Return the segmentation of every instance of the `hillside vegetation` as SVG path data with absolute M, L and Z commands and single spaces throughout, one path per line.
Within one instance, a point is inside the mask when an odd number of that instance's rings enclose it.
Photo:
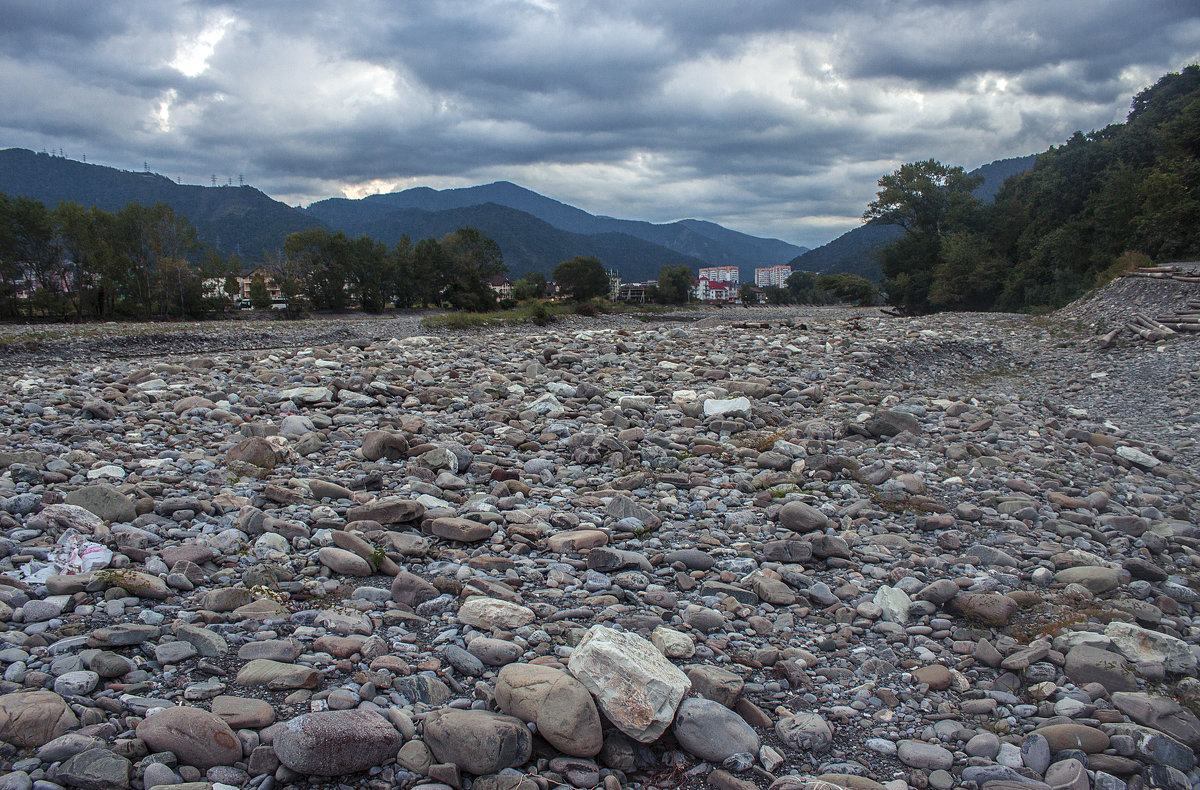
M 902 227 L 878 222 L 871 222 L 847 232 L 826 244 L 806 252 L 790 261 L 792 269 L 828 274 L 852 274 L 879 283 L 883 278 L 880 261 L 881 251 L 905 233 Z M 984 203 L 990 203 L 1007 178 L 1030 170 L 1038 155 L 1027 156 L 995 160 L 972 171 L 970 175 L 979 176 L 981 180 L 971 193 Z
M 978 178 L 932 160 L 909 164 L 881 179 L 879 197 L 864 214 L 864 220 L 904 225 L 907 233 L 881 253 L 888 301 L 910 312 L 949 309 L 1041 310 L 1060 306 L 1140 261 L 1163 261 L 1200 257 L 1200 65 L 1190 65 L 1180 73 L 1169 74 L 1135 96 L 1126 122 L 1085 134 L 1077 132 L 1064 144 L 1039 155 L 1033 168 L 1006 181 L 989 205 L 972 194 L 980 185 Z

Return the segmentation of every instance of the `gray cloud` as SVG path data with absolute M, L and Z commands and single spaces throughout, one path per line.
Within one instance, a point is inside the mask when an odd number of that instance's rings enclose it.
M 693 216 L 814 247 L 853 226 L 882 174 L 907 161 L 932 157 L 969 167 L 1058 145 L 1076 129 L 1090 130 L 1125 117 L 1131 96 L 1164 73 L 1200 59 L 1200 13 L 1184 4 L 1110 1 L 1046 3 L 1029 0 L 798 2 L 792 0 L 699 4 L 685 0 L 495 0 L 412 3 L 229 2 L 29 3 L 1 0 L 0 61 L 7 83 L 0 97 L 0 146 L 63 147 L 69 155 L 137 170 L 148 160 L 152 169 L 197 184 L 245 173 L 251 183 L 290 203 L 418 185 L 460 186 L 506 178 L 596 213 L 661 221 Z

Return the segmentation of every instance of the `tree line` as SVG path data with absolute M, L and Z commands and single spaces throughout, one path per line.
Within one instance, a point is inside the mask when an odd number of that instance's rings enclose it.
M 0 195 L 0 319 L 87 319 L 197 317 L 234 306 L 241 295 L 242 261 L 235 255 L 226 257 L 201 243 L 193 225 L 164 202 L 149 206 L 131 203 L 114 213 L 64 200 L 52 210 L 33 198 Z M 281 250 L 264 253 L 263 275 L 251 284 L 251 300 L 259 308 L 270 304 L 265 280 L 270 277 L 294 313 L 305 308 L 336 310 L 355 304 L 369 312 L 379 312 L 393 304 L 399 307 L 430 306 L 467 310 L 490 310 L 496 302 L 489 279 L 506 271 L 498 244 L 474 228 L 461 228 L 445 236 L 412 241 L 405 236 L 391 249 L 367 236 L 351 240 L 343 233 L 316 228 L 288 235 Z
M 219 277 L 241 266 L 236 259 L 226 260 L 214 252 L 202 250 L 192 225 L 163 202 L 150 207 L 132 203 L 114 213 L 65 201 L 50 211 L 39 201 L 25 197 L 10 198 L 0 192 L 0 317 L 9 319 L 42 317 L 77 318 L 148 317 L 196 313 L 205 300 L 201 284 L 204 278 Z
M 981 179 L 932 159 L 908 164 L 880 178 L 877 199 L 868 206 L 863 219 L 902 226 L 907 233 L 880 253 L 888 302 L 911 314 L 939 310 L 1038 310 L 1058 307 L 1137 265 L 1200 256 L 1200 64 L 1166 76 L 1134 97 L 1127 121 L 1086 135 L 1076 132 L 1066 143 L 1039 155 L 1033 169 L 1007 180 L 990 205 L 971 195 Z
M 496 296 L 490 285 L 491 278 L 508 272 L 496 242 L 475 228 L 463 227 L 440 238 L 424 238 L 414 243 L 405 235 L 391 248 L 367 236 L 350 239 L 343 233 L 314 228 L 287 236 L 280 255 L 267 255 L 266 267 L 285 298 L 296 307 L 305 306 L 323 310 L 340 310 L 357 303 L 365 312 L 380 312 L 392 305 L 403 308 L 428 306 L 477 311 L 495 308 Z

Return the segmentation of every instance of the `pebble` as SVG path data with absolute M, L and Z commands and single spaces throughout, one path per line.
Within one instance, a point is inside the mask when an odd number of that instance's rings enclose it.
M 898 321 L 877 311 L 801 308 L 686 314 L 681 322 L 608 317 L 496 332 L 422 334 L 411 318 L 271 325 L 279 340 L 266 351 L 240 351 L 216 326 L 135 356 L 66 338 L 54 358 L 6 351 L 0 477 L 0 740 L 4 787 L 148 787 L 203 781 L 265 789 L 336 782 L 367 786 L 649 786 L 662 766 L 717 787 L 803 787 L 817 777 L 847 790 L 949 789 L 963 784 L 1121 790 L 1129 778 L 1152 787 L 1186 787 L 1199 742 L 1195 591 L 1200 364 L 1194 337 L 1101 350 L 1069 324 L 1002 315 L 943 315 Z M 80 539 L 110 552 L 106 565 L 82 574 L 62 563 Z

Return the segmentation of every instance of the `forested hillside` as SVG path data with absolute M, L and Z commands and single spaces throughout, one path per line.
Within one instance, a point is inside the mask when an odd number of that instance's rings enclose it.
M 907 233 L 883 252 L 882 265 L 889 301 L 911 312 L 944 309 L 1038 310 L 1066 304 L 1104 279 L 1138 263 L 1200 257 L 1200 65 L 1190 65 L 1180 73 L 1171 73 L 1135 96 L 1127 120 L 1087 134 L 1077 132 L 1066 143 L 1039 154 L 1034 168 L 1007 181 L 989 206 L 974 196 L 980 180 L 932 160 L 907 165 L 880 180 L 879 198 L 864 213 L 864 219 L 905 225 Z
M 289 234 L 315 227 L 323 227 L 322 221 L 284 204 L 249 186 L 205 187 L 179 184 L 159 174 L 125 171 L 22 149 L 0 150 L 0 191 L 13 197 L 29 197 L 52 209 L 61 201 L 72 201 L 86 208 L 94 207 L 109 212 L 116 212 L 131 203 L 147 206 L 163 203 L 170 205 L 176 214 L 186 217 L 195 228 L 201 241 L 225 255 L 237 254 L 245 260 L 259 260 L 264 251 L 277 251 Z
M 625 280 L 634 281 L 656 278 L 663 265 L 684 265 L 695 271 L 705 264 L 702 260 L 677 253 L 659 245 L 622 233 L 579 234 L 561 230 L 523 211 L 504 206 L 488 204 L 433 211 L 414 209 L 392 210 L 369 219 L 354 222 L 330 217 L 329 225 L 345 229 L 349 236 L 365 235 L 389 245 L 397 244 L 404 236 L 414 239 L 440 236 L 465 226 L 476 228 L 495 240 L 503 252 L 504 261 L 510 274 L 514 277 L 530 272 L 550 273 L 558 262 L 582 255 L 598 258 L 606 268 L 617 268 Z
M 789 262 L 793 270 L 809 271 L 824 274 L 850 274 L 860 276 L 877 283 L 884 279 L 880 263 L 881 251 L 905 232 L 899 226 L 873 222 L 853 229 L 824 245 L 806 252 Z M 1038 155 L 995 160 L 972 171 L 970 175 L 980 177 L 979 185 L 971 193 L 985 203 L 990 203 L 1006 179 L 1031 169 Z

